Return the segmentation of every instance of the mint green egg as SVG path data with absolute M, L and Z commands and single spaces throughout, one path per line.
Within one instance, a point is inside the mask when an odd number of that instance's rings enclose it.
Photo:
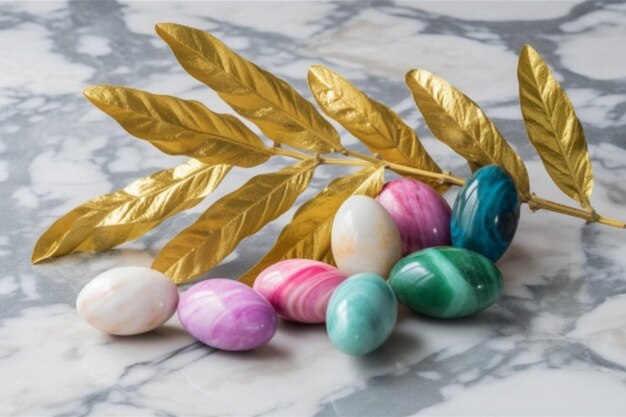
M 383 278 L 373 273 L 361 273 L 352 276 L 347 279 L 336 288 L 329 302 L 326 318 L 327 331 L 332 344 L 344 353 L 352 355 L 362 355 L 372 352 L 383 344 L 389 337 L 395 325 L 397 318 L 397 301 L 392 289 Z
M 500 271 L 491 260 L 475 252 L 463 248 L 445 247 L 435 247 L 415 252 L 397 262 L 390 273 L 389 283 L 401 303 L 417 313 L 440 318 L 454 318 L 467 316 L 479 312 L 496 302 L 502 291 L 502 277 Z

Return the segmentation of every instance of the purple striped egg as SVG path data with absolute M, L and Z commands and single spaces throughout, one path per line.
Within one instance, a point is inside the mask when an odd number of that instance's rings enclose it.
M 376 199 L 388 212 L 396 224 L 401 236 L 403 255 L 407 255 L 421 249 L 436 246 L 451 246 L 450 227 L 451 209 L 446 201 L 431 187 L 417 180 L 403 178 L 390 181 L 383 188 Z
M 331 265 L 316 261 L 303 259 L 289 259 L 277 263 L 265 269 L 256 279 L 253 287 L 268 300 L 279 316 L 292 321 L 303 323 L 325 323 L 326 311 L 330 297 L 337 286 L 346 279 L 347 275 Z
M 191 287 L 181 295 L 178 307 L 178 316 L 182 325 L 193 337 L 209 346 L 222 350 L 235 351 L 250 350 L 261 346 L 268 342 L 276 332 L 277 324 L 276 314 L 269 302 L 253 289 L 242 283 L 228 279 L 211 279 L 199 283 Z

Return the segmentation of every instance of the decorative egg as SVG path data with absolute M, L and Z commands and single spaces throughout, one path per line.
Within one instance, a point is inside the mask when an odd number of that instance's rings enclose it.
M 133 335 L 148 332 L 158 327 L 167 321 L 175 312 L 179 298 L 177 287 L 168 277 L 157 271 L 146 267 L 120 267 L 102 273 L 86 284 L 77 297 L 76 305 L 78 313 L 84 320 L 92 326 L 106 333 L 114 335 Z
M 468 316 L 489 307 L 500 297 L 502 286 L 502 276 L 495 264 L 487 258 L 475 252 L 463 248 L 445 247 L 423 249 L 402 259 L 395 265 L 390 274 L 389 282 L 399 301 L 413 311 L 430 316 L 441 318 L 452 318 Z
M 406 255 L 424 248 L 438 246 L 451 246 L 450 231 L 450 222 L 451 210 L 447 202 L 431 187 L 419 181 L 412 179 L 403 178 L 393 180 L 385 184 L 376 199 L 387 211 L 394 221 L 399 231 L 402 242 L 402 254 Z
M 384 208 L 372 198 L 365 196 L 358 195 L 350 197 L 341 205 L 334 218 L 331 234 L 331 245 L 334 258 L 339 269 L 349 275 L 364 272 L 371 272 L 386 277 L 393 265 L 402 256 L 401 239 L 397 228 L 393 220 Z
M 397 318 L 397 303 L 396 298 L 391 288 L 383 278 L 373 273 L 361 273 L 350 277 L 337 287 L 330 300 L 327 312 L 326 320 L 327 330 L 331 343 L 343 352 L 352 355 L 362 355 L 372 352 L 383 344 L 389 337 L 395 325 Z
M 326 312 L 330 296 L 337 286 L 346 279 L 347 275 L 330 265 L 317 261 L 302 259 L 289 259 L 277 263 L 267 268 L 256 278 L 253 288 L 266 298 L 274 308 L 278 315 L 289 320 L 304 323 L 324 323 L 326 316 Z
M 510 175 L 501 168 L 495 165 L 490 165 L 479 169 L 467 181 L 457 196 L 453 207 L 451 221 L 451 234 L 453 246 L 465 248 L 478 252 L 495 262 L 499 259 L 509 246 L 516 232 L 520 213 L 520 199 L 515 185 Z
M 276 332 L 277 324 L 277 317 L 270 303 L 253 289 L 243 283 L 228 279 L 210 279 L 194 285 L 182 294 L 178 308 L 178 316 L 182 325 L 193 337 L 211 347 L 223 350 L 234 351 L 250 350 L 261 346 L 268 342 Z

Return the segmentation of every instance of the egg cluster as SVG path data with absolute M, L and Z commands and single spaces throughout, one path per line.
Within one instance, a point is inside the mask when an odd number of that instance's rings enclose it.
M 124 335 L 143 333 L 161 325 L 177 311 L 181 324 L 196 339 L 214 348 L 232 351 L 250 350 L 267 343 L 276 332 L 278 317 L 298 323 L 325 323 L 331 343 L 346 354 L 363 355 L 375 350 L 387 340 L 396 323 L 398 301 L 416 313 L 439 318 L 454 318 L 468 316 L 489 307 L 500 297 L 503 278 L 495 263 L 512 242 L 519 219 L 520 200 L 512 178 L 501 168 L 491 164 L 476 171 L 459 192 L 452 210 L 441 196 L 426 184 L 410 179 L 397 179 L 387 183 L 375 199 L 365 196 L 353 196 L 347 199 L 336 213 L 331 230 L 331 248 L 337 267 L 313 260 L 299 259 L 284 260 L 267 268 L 257 277 L 252 288 L 240 282 L 228 279 L 211 279 L 193 285 L 179 297 L 176 286 L 161 273 L 147 268 L 132 267 L 118 268 L 101 274 L 84 287 L 77 299 L 77 311 L 90 324 L 106 333 Z

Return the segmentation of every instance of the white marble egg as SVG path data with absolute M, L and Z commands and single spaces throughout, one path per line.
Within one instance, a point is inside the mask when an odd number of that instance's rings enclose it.
M 366 272 L 371 272 L 386 277 L 393 266 L 402 256 L 402 246 L 399 232 L 393 220 L 385 209 L 376 201 L 370 197 L 357 195 L 348 198 L 337 211 L 332 225 L 331 240 L 332 252 L 337 265 L 340 270 L 348 275 Z
M 179 297 L 177 287 L 170 279 L 160 272 L 146 267 L 120 267 L 105 272 L 97 276 L 86 285 L 78 295 L 76 305 L 79 315 L 92 326 L 106 333 L 114 335 L 133 335 L 148 332 L 158 327 L 167 321 L 176 311 Z

